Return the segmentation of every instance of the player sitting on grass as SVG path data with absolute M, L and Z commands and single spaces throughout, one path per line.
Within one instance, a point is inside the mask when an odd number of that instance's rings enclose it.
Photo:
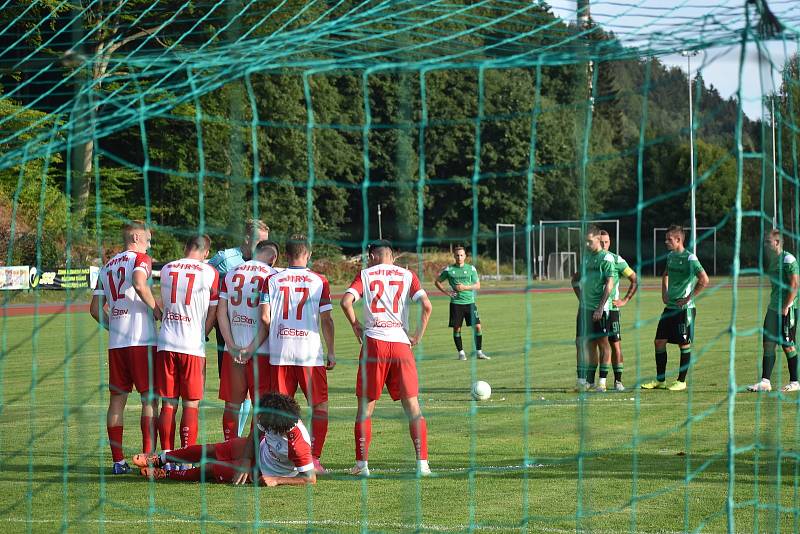
M 185 481 L 199 481 L 204 480 L 220 483 L 248 483 L 256 466 L 260 474 L 259 482 L 265 486 L 314 484 L 317 480 L 313 467 L 309 435 L 300 418 L 300 407 L 293 398 L 279 393 L 269 393 L 260 399 L 257 428 L 260 434 L 258 456 L 255 460 L 252 451 L 252 435 L 247 438 L 234 438 L 222 443 L 190 446 L 155 455 L 141 454 L 134 455 L 132 463 L 141 468 L 141 475 L 157 479 L 166 478 Z M 168 471 L 163 467 L 167 462 L 192 463 L 204 461 L 210 461 L 201 466 L 182 471 Z

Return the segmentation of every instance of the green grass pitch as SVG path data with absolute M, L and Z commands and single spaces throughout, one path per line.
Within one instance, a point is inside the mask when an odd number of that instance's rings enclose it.
M 105 435 L 106 390 L 97 385 L 107 379 L 105 340 L 88 314 L 0 318 L 4 353 L 0 423 L 0 531 L 127 531 L 221 532 L 236 528 L 254 530 L 254 521 L 265 531 L 499 531 L 568 532 L 573 530 L 659 532 L 701 531 L 710 532 L 797 531 L 800 523 L 798 443 L 800 412 L 797 396 L 747 394 L 741 390 L 756 379 L 765 291 L 754 287 L 740 288 L 734 301 L 731 287 L 717 284 L 699 299 L 694 356 L 687 392 L 645 391 L 581 395 L 569 392 L 575 380 L 574 334 L 575 298 L 570 292 L 484 295 L 478 301 L 485 334 L 484 348 L 493 360 L 457 362 L 447 321 L 447 300 L 436 296 L 429 332 L 418 351 L 422 401 L 429 428 L 430 462 L 436 478 L 415 479 L 411 442 L 401 408 L 384 396 L 374 417 L 370 464 L 375 476 L 365 481 L 344 474 L 354 461 L 353 422 L 355 411 L 356 342 L 340 311 L 335 308 L 338 367 L 329 374 L 331 421 L 323 462 L 334 474 L 310 488 L 257 488 L 207 484 L 151 483 L 137 475 L 114 477 L 107 474 L 111 462 Z M 644 291 L 623 312 L 625 382 L 629 387 L 654 375 L 652 340 L 661 306 L 657 291 Z M 221 440 L 221 402 L 217 400 L 216 357 L 209 346 L 208 380 L 201 418 L 201 441 Z M 125 454 L 133 454 L 139 446 L 138 397 L 133 394 L 126 411 Z M 730 323 L 736 305 L 735 379 L 740 391 L 729 397 Z M 474 379 L 487 380 L 493 387 L 492 400 L 475 404 L 468 397 Z M 787 379 L 785 359 L 779 354 L 772 383 L 783 384 Z M 670 345 L 669 373 L 677 373 L 678 348 Z M 471 338 L 465 335 L 465 349 L 471 350 Z M 729 508 L 735 522 L 728 525 Z

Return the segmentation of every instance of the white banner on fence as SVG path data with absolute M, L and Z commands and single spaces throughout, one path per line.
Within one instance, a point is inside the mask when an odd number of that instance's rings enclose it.
M 29 266 L 0 266 L 0 290 L 14 290 L 27 289 L 30 287 Z

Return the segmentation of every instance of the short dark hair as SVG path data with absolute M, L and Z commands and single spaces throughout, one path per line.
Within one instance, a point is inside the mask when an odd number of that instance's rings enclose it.
M 286 242 L 285 246 L 287 257 L 295 259 L 305 252 L 310 252 L 311 248 L 308 240 L 306 236 L 301 234 L 294 234 Z
M 185 250 L 189 251 L 193 250 L 206 251 L 210 250 L 211 246 L 211 242 L 210 238 L 206 233 L 201 235 L 194 235 L 188 238 L 185 244 Z
M 684 227 L 680 225 L 673 224 L 668 227 L 666 231 L 666 235 L 672 234 L 676 234 L 680 235 L 682 240 L 685 240 L 685 232 Z
M 597 236 L 602 235 L 600 229 L 596 226 L 589 226 L 586 233 L 586 236 Z
M 258 254 L 266 250 L 271 250 L 273 257 L 277 258 L 279 254 L 279 246 L 276 242 L 269 240 L 264 240 L 259 242 L 258 242 L 255 248 L 255 253 Z
M 393 249 L 391 242 L 387 240 L 381 239 L 380 240 L 376 240 L 369 243 L 368 248 L 368 253 L 372 254 L 377 252 L 383 249 L 389 249 L 391 252 Z
M 599 231 L 599 235 L 604 236 L 609 236 L 610 238 L 610 235 L 606 230 L 602 229 L 600 230 Z
M 126 245 L 134 242 L 133 234 L 138 231 L 149 230 L 148 226 L 144 221 L 138 220 L 133 220 L 128 223 L 124 225 L 122 231 L 123 241 Z
M 297 423 L 300 418 L 300 407 L 294 398 L 280 393 L 273 392 L 266 394 L 260 398 L 258 419 L 259 423 L 264 429 L 280 434 L 284 434 L 291 430 Z
M 454 253 L 459 250 L 463 250 L 466 255 L 466 249 L 464 245 L 459 244 L 454 246 L 453 251 Z

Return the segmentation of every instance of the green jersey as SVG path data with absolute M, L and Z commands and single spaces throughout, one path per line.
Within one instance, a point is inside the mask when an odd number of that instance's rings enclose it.
M 673 309 L 690 309 L 695 307 L 694 300 L 691 296 L 697 281 L 697 275 L 704 271 L 696 255 L 685 249 L 683 252 L 670 252 L 667 257 L 667 262 L 666 271 L 668 278 L 668 301 L 666 307 Z M 690 296 L 689 302 L 683 306 L 678 305 L 676 300 Z
M 783 250 L 780 254 L 771 259 L 767 269 L 767 274 L 769 277 L 771 285 L 771 292 L 769 305 L 769 309 L 775 311 L 782 310 L 785 299 L 790 290 L 791 276 L 800 274 L 797 260 L 793 255 Z M 798 301 L 797 295 L 792 303 L 792 307 L 796 306 Z
M 614 284 L 609 301 L 620 299 L 619 284 L 622 277 L 628 277 L 632 271 L 624 258 L 614 253 L 610 253 L 614 259 L 613 265 L 614 267 L 612 278 L 613 278 Z M 611 302 L 609 310 L 618 310 L 620 309 Z
M 441 282 L 446 280 L 454 291 L 457 284 L 468 285 L 473 285 L 477 283 L 479 279 L 477 271 L 474 266 L 467 264 L 460 266 L 453 264 L 443 269 L 437 280 Z M 456 291 L 456 295 L 450 299 L 453 304 L 471 304 L 475 303 L 475 290 L 466 290 L 464 291 Z
M 606 281 L 614 276 L 614 256 L 606 251 L 601 250 L 596 253 L 588 252 L 584 255 L 580 284 L 581 293 L 580 306 L 585 309 L 594 310 L 600 305 L 605 289 Z M 609 296 L 604 306 L 604 310 L 609 310 L 610 306 L 611 296 Z

